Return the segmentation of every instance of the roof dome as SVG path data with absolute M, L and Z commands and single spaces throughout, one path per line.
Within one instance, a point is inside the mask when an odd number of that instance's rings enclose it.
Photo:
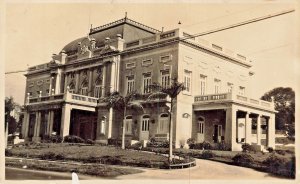
M 64 50 L 68 55 L 68 53 L 76 51 L 78 46 L 78 43 L 84 41 L 82 40 L 86 39 L 86 37 L 83 37 L 76 39 L 64 46 L 62 50 Z

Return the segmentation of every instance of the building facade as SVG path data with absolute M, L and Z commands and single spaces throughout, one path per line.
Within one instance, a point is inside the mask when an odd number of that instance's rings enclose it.
M 275 112 L 273 103 L 251 98 L 248 93 L 249 83 L 253 74 L 251 61 L 244 56 L 222 47 L 199 38 L 193 37 L 182 29 L 178 29 L 162 32 L 132 20 L 126 17 L 120 20 L 95 28 L 91 28 L 88 36 L 77 39 L 66 45 L 59 54 L 53 56 L 50 62 L 29 68 L 26 77 L 26 88 L 25 109 L 22 134 L 27 141 L 40 141 L 47 135 L 56 134 L 61 136 L 74 135 L 104 143 L 111 138 L 120 138 L 122 134 L 122 126 L 123 116 L 122 112 L 108 107 L 104 100 L 110 92 L 117 91 L 124 95 L 136 90 L 141 96 L 137 99 L 143 106 L 143 110 L 129 109 L 126 115 L 125 122 L 126 140 L 148 140 L 153 137 L 160 140 L 168 139 L 169 125 L 169 114 L 168 109 L 163 100 L 145 100 L 151 92 L 148 87 L 152 83 L 158 83 L 167 88 L 174 77 L 185 84 L 186 89 L 176 98 L 173 114 L 173 138 L 177 147 L 186 145 L 187 139 L 193 138 L 198 142 L 205 141 L 215 143 L 224 141 L 234 150 L 241 150 L 241 144 L 246 143 L 256 145 L 260 149 L 275 146 Z

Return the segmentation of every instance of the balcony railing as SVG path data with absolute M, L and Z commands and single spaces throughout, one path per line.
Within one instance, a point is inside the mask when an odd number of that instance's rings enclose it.
M 78 104 L 93 106 L 96 106 L 98 102 L 98 98 L 82 95 L 70 93 L 71 92 L 66 92 L 68 93 L 64 93 L 53 95 L 45 96 L 30 98 L 28 98 L 27 103 L 27 104 L 31 104 L 47 102 L 52 102 L 59 101 L 59 100 L 73 103 Z
M 220 94 L 201 95 L 199 95 L 194 97 L 194 101 L 196 104 L 199 103 L 211 102 L 226 101 L 234 101 L 243 103 L 256 106 L 261 106 L 259 107 L 265 108 L 274 109 L 274 103 L 261 100 L 259 100 L 251 98 L 241 95 L 233 93 L 222 93 Z

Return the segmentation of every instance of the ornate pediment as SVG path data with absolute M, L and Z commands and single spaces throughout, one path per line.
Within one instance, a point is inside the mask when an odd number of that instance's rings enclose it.
M 100 55 L 107 54 L 108 53 L 115 52 L 117 49 L 115 47 L 107 45 L 105 45 L 105 47 L 100 51 Z

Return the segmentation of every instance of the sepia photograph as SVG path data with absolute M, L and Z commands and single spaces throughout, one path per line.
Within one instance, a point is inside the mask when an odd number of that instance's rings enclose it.
M 3 181 L 9 183 L 47 183 L 51 184 L 68 183 L 76 184 L 92 181 L 96 183 L 118 181 L 180 182 L 225 181 L 251 181 L 279 183 L 284 182 L 297 182 L 296 161 L 296 146 L 295 96 L 299 83 L 299 19 L 298 1 L 259 1 L 193 1 L 179 2 L 95 1 L 86 2 L 78 1 L 27 1 L 5 1 L 4 6 L 4 25 L 2 30 L 4 41 L 4 84 L 5 112 L 3 133 Z

